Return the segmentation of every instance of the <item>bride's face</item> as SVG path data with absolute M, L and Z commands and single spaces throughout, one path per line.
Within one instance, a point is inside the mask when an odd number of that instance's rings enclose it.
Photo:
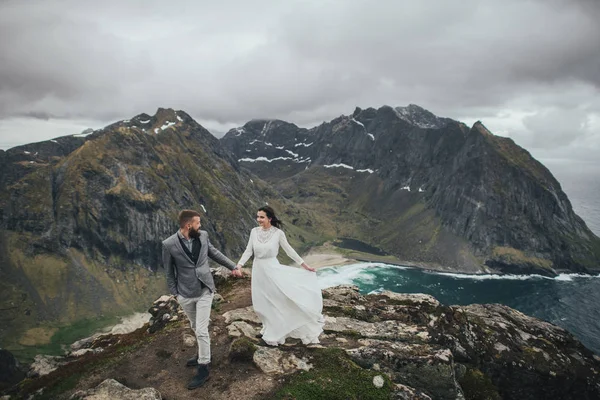
M 258 211 L 257 214 L 256 219 L 260 227 L 267 228 L 271 226 L 270 219 L 269 219 L 264 211 Z

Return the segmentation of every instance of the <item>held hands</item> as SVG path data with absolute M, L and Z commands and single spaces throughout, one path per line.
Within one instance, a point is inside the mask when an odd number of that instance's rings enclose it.
M 306 263 L 302 263 L 301 266 L 303 268 L 306 270 L 310 271 L 311 272 L 316 272 L 316 269 L 311 267 L 307 264 Z
M 242 266 L 239 264 L 238 264 L 235 269 L 231 271 L 232 276 L 238 277 L 239 278 L 243 277 Z

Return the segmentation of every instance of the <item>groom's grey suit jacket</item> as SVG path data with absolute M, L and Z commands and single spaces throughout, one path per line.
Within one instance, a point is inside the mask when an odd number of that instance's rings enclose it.
M 210 270 L 208 259 L 209 257 L 219 264 L 231 270 L 235 269 L 236 265 L 213 246 L 210 242 L 207 232 L 200 230 L 200 241 L 201 247 L 198 259 L 195 264 L 185 252 L 178 237 L 177 232 L 162 242 L 162 253 L 163 265 L 166 271 L 167 283 L 171 294 L 186 297 L 196 297 L 201 296 L 197 289 L 199 285 L 192 279 L 196 279 L 206 286 L 214 293 L 215 289 L 213 277 Z

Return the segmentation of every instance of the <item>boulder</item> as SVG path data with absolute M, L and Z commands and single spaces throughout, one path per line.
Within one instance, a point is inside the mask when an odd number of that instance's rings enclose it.
M 70 400 L 162 400 L 162 397 L 159 391 L 153 388 L 145 388 L 137 390 L 133 390 L 125 386 L 113 379 L 106 379 L 99 385 L 96 388 L 84 391 L 79 391 L 73 394 L 70 398 Z

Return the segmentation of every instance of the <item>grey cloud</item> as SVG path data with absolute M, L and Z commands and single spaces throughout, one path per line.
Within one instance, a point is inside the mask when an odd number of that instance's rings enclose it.
M 85 102 L 93 103 L 105 101 L 112 97 L 117 97 L 123 80 L 138 80 L 143 73 L 140 61 L 128 54 L 117 37 L 102 32 L 99 27 L 103 21 L 79 20 L 69 16 L 68 9 L 61 9 L 50 4 L 10 2 L 1 6 L 0 21 L 0 63 L 3 67 L 0 71 L 0 115 L 12 115 L 25 113 L 24 109 L 33 109 L 32 113 L 51 113 L 65 116 L 76 115 Z
M 36 119 L 48 121 L 52 118 L 57 118 L 56 116 L 44 111 L 33 111 L 29 112 L 26 112 L 21 114 L 20 116 L 26 117 L 30 117 Z
M 585 112 L 581 110 L 571 110 L 570 112 L 560 111 L 555 109 L 531 116 L 525 117 L 523 121 L 526 128 L 534 133 L 530 139 L 531 145 L 540 148 L 562 147 L 573 143 L 577 138 L 587 134 L 587 116 Z
M 444 117 L 492 118 L 502 109 L 524 110 L 536 115 L 523 120 L 522 131 L 512 132 L 537 147 L 544 136 L 547 146 L 563 145 L 590 133 L 567 125 L 600 111 L 596 93 L 600 84 L 600 52 L 596 51 L 600 36 L 600 2 L 593 0 L 475 1 L 366 1 L 278 2 L 274 1 L 205 3 L 189 1 L 173 3 L 140 1 L 95 3 L 75 0 L 56 2 L 0 2 L 0 118 L 25 114 L 106 120 L 125 118 L 141 112 L 153 112 L 159 106 L 183 109 L 199 120 L 209 121 L 218 131 L 253 118 L 282 118 L 306 127 L 351 111 L 356 107 L 419 104 Z

